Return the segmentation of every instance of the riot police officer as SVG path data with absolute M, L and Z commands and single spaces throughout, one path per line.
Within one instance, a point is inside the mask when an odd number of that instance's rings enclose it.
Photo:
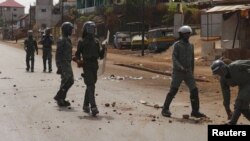
M 214 61 L 211 66 L 211 69 L 214 75 L 219 75 L 224 81 L 227 85 L 232 86 L 238 86 L 239 89 L 237 97 L 235 101 L 234 110 L 234 111 L 230 120 L 227 124 L 232 125 L 238 124 L 237 123 L 237 122 L 241 114 L 243 114 L 250 122 L 250 106 L 249 108 L 250 100 L 250 60 L 238 60 L 233 62 L 228 65 L 225 64 L 222 60 L 218 59 L 219 60 Z M 222 89 L 224 88 L 226 87 L 222 87 Z
M 26 71 L 29 71 L 31 68 L 31 72 L 34 72 L 34 56 L 35 50 L 38 55 L 38 49 L 36 40 L 33 37 L 33 32 L 34 31 L 30 30 L 28 32 L 28 37 L 29 38 L 25 39 L 24 44 L 24 48 L 26 52 Z M 31 61 L 31 65 L 30 63 Z
M 71 36 L 73 28 L 73 24 L 69 22 L 64 22 L 61 27 L 62 35 L 58 41 L 57 44 L 56 54 L 56 58 L 57 74 L 60 74 L 61 76 L 61 83 L 60 88 L 55 97 L 54 98 L 56 101 L 59 107 L 68 106 L 70 106 L 70 102 L 65 100 L 68 91 L 73 84 L 74 82 L 74 78 L 71 64 L 72 58 L 72 46 L 71 39 L 68 37 Z
M 99 113 L 96 103 L 95 98 L 95 84 L 97 80 L 98 63 L 98 59 L 103 59 L 105 52 L 105 47 L 101 47 L 98 39 L 96 38 L 95 37 L 96 27 L 95 23 L 91 21 L 86 21 L 83 26 L 82 39 L 78 41 L 77 50 L 75 54 L 78 64 L 82 59 L 83 61 L 83 72 L 84 83 L 85 83 L 87 87 L 85 92 L 85 96 L 83 104 L 83 111 L 87 113 L 91 111 L 93 116 L 94 116 Z
M 42 38 L 40 43 L 43 45 L 43 72 L 46 72 L 46 62 L 48 59 L 48 71 L 51 72 L 52 72 L 52 52 L 53 36 L 51 34 L 51 30 L 50 28 L 46 28 L 45 33 Z
M 190 26 L 184 26 L 180 27 L 178 31 L 180 36 L 178 41 L 174 43 L 174 47 L 172 55 L 173 65 L 172 80 L 170 88 L 170 90 L 167 95 L 164 104 L 162 112 L 161 112 L 163 116 L 167 117 L 171 117 L 171 113 L 169 109 L 169 107 L 173 99 L 177 93 L 181 83 L 184 81 L 188 87 L 190 91 L 190 97 L 192 109 L 191 116 L 198 117 L 206 117 L 203 113 L 199 112 L 199 102 L 198 89 L 196 85 L 193 73 L 194 71 L 194 45 L 189 42 L 189 38 L 192 33 L 192 30 Z

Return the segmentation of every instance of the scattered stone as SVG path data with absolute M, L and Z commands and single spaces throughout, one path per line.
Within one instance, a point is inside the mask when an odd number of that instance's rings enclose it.
M 107 115 L 108 113 L 107 112 L 103 113 Z
M 187 114 L 185 114 L 181 117 L 183 117 L 183 119 L 189 119 L 189 115 Z
M 98 94 L 95 95 L 98 96 Z
M 115 107 L 116 103 L 117 102 L 113 102 L 111 105 L 113 106 L 111 107 Z
M 113 112 L 116 112 L 118 110 L 113 110 Z
M 73 103 L 74 103 L 74 100 L 70 101 Z
M 13 85 L 13 87 L 16 87 L 16 85 Z
M 157 120 L 154 118 L 153 117 L 152 122 L 155 122 Z
M 71 109 L 71 107 L 68 107 L 68 109 Z
M 100 131 L 102 128 L 99 128 Z
M 220 93 L 220 91 L 216 91 L 216 93 Z
M 157 108 L 162 108 L 157 104 L 156 105 L 155 103 L 154 108 L 159 109 Z
M 169 120 L 169 123 L 172 123 L 172 120 Z
M 5 92 L 1 93 L 5 95 L 6 93 Z
M 57 126 L 57 128 L 60 128 L 60 126 Z
M 129 113 L 130 116 L 132 116 L 132 113 Z
M 110 121 L 107 122 L 110 123 Z
M 109 107 L 110 105 L 111 104 L 107 103 L 106 102 L 105 107 Z
M 37 98 L 37 96 L 32 96 L 35 98 Z

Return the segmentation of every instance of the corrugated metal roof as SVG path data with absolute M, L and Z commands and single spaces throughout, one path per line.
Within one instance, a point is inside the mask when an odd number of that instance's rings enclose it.
M 239 10 L 245 10 L 250 9 L 250 5 L 233 5 L 231 6 L 216 6 L 206 11 L 206 13 L 216 13 L 227 12 L 231 12 Z

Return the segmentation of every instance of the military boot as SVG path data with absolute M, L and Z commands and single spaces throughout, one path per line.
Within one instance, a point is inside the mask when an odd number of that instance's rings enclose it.
M 162 113 L 161 111 L 162 116 L 167 117 L 171 117 L 171 113 L 169 109 L 169 107 L 172 101 L 178 90 L 179 89 L 174 88 L 170 88 L 170 90 L 166 97 L 163 108 Z
M 206 117 L 206 115 L 200 112 L 199 111 L 199 104 L 198 89 L 196 88 L 194 89 L 189 93 L 191 93 L 190 96 L 191 103 L 192 109 L 191 116 L 198 118 L 205 117 Z
M 90 107 L 88 106 L 83 106 L 83 111 L 86 113 L 90 113 Z
M 99 112 L 97 107 L 92 107 L 91 110 L 93 116 L 96 116 Z

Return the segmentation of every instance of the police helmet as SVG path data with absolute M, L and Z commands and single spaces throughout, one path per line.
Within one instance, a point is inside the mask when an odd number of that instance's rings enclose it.
M 84 23 L 83 26 L 83 32 L 87 33 L 88 34 L 94 35 L 96 31 L 96 24 L 92 21 L 88 21 Z
M 221 59 L 217 59 L 219 60 L 216 60 L 212 63 L 211 68 L 212 71 L 214 75 L 219 73 L 220 70 L 224 72 L 226 71 L 224 70 L 228 67 L 227 66 Z
M 72 23 L 70 22 L 64 22 L 61 27 L 62 30 L 65 31 L 63 30 L 73 29 L 74 27 Z
M 51 30 L 51 28 L 50 27 L 46 27 L 45 32 L 50 32 Z
M 33 31 L 32 30 L 28 30 L 28 33 L 27 31 L 28 36 L 32 36 L 33 35 Z
M 192 28 L 190 26 L 186 25 L 182 26 L 181 26 L 178 31 L 180 33 L 188 33 L 192 34 Z

